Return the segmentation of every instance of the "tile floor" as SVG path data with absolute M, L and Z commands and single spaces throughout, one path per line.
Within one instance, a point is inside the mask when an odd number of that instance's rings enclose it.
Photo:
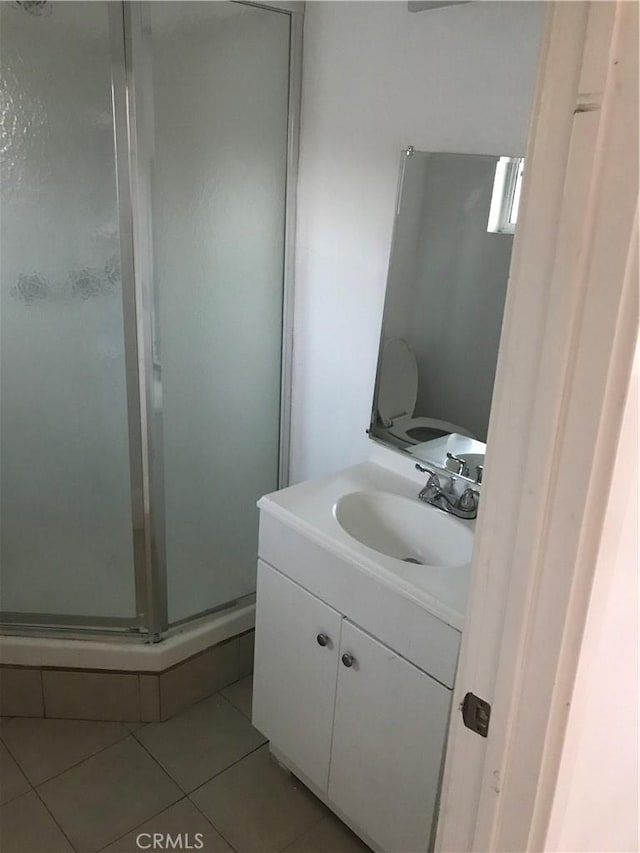
M 204 851 L 248 853 L 366 853 L 369 849 L 302 785 L 271 759 L 264 737 L 250 724 L 252 676 L 248 676 L 163 723 L 144 724 L 10 717 L 0 719 L 0 850 L 4 853 L 47 853 L 109 851 L 136 853 L 147 845 L 151 851 L 153 833 L 181 834 L 182 849 L 196 849 L 201 837 Z

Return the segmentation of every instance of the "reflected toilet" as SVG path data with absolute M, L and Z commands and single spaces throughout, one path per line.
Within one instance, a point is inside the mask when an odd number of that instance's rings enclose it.
M 414 415 L 418 392 L 418 367 L 414 353 L 403 339 L 395 338 L 389 340 L 384 344 L 381 363 L 377 405 L 378 416 L 391 441 L 414 445 L 448 434 L 455 433 L 472 438 L 473 434 L 460 425 L 435 418 Z

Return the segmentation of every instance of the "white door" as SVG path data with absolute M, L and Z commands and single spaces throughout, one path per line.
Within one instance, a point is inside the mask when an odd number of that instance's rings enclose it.
M 253 707 L 253 723 L 297 768 L 322 790 L 327 790 L 341 625 L 342 616 L 296 584 L 260 560 L 258 568 Z
M 451 698 L 451 691 L 345 620 L 342 631 L 329 790 L 329 797 L 358 826 L 386 851 L 420 853 L 428 848 L 436 800 Z
M 611 477 L 638 330 L 638 3 L 620 2 L 547 2 L 547 21 L 512 258 L 488 436 L 485 481 L 475 537 L 472 570 L 444 775 L 436 850 L 460 853 L 477 850 L 550 851 L 547 832 L 554 805 L 567 725 L 574 711 L 576 675 L 611 486 Z M 465 728 L 458 706 L 469 690 L 493 706 L 487 739 Z M 614 770 L 614 751 L 593 770 L 595 785 Z M 599 818 L 590 813 L 590 821 L 611 842 L 603 799 Z M 632 790 L 623 789 L 621 808 L 634 807 Z

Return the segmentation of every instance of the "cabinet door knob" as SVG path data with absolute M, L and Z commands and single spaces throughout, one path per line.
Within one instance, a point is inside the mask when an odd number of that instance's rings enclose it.
M 344 666 L 348 668 L 352 667 L 354 663 L 354 657 L 348 653 L 343 654 L 341 659 Z
M 329 636 L 323 633 L 319 633 L 317 636 L 317 642 L 320 646 L 325 647 L 329 642 Z

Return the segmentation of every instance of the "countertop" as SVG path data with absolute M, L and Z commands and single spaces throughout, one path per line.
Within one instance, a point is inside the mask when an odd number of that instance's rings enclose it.
M 378 458 L 342 470 L 322 479 L 304 482 L 266 495 L 259 500 L 258 507 L 366 573 L 376 576 L 382 583 L 395 589 L 402 595 L 416 602 L 433 615 L 460 631 L 463 626 L 471 564 L 452 567 L 414 565 L 379 553 L 350 536 L 341 526 L 335 516 L 335 505 L 343 495 L 360 491 L 389 492 L 418 501 L 417 495 L 425 480 L 424 474 L 415 474 L 412 464 L 394 454 L 387 456 L 377 450 Z M 475 521 L 465 521 L 446 516 L 457 524 L 474 532 Z M 435 508 L 425 507 L 426 511 L 441 512 Z

